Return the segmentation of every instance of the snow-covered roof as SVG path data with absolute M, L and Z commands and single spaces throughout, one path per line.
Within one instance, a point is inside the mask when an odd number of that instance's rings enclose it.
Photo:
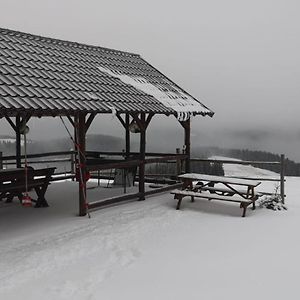
M 190 95 L 151 65 L 139 55 L 127 52 L 54 39 L 0 28 L 0 117 L 4 115 L 13 116 L 21 112 L 28 112 L 33 115 L 41 116 L 46 115 L 59 115 L 81 111 L 99 113 L 109 113 L 113 111 L 118 113 L 139 112 L 176 115 L 179 120 L 186 120 L 192 115 L 213 115 L 212 111 L 199 101 Z

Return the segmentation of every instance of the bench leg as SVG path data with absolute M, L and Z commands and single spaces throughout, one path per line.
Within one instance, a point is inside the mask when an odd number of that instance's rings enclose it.
M 191 201 L 192 203 L 196 200 L 194 200 L 194 196 L 191 196 Z
M 256 208 L 255 201 L 253 201 L 252 206 L 252 210 L 255 210 Z
M 45 207 L 49 207 L 49 205 L 46 200 L 44 196 L 46 191 L 45 191 L 41 188 L 35 188 L 35 190 L 37 194 L 38 198 L 35 205 L 35 208 Z

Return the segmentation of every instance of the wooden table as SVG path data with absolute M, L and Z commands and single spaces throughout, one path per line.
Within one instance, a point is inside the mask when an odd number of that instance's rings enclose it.
M 18 197 L 21 202 L 23 195 L 22 193 L 26 192 L 26 188 L 28 189 L 29 190 L 34 189 L 37 195 L 37 200 L 34 200 L 36 203 L 35 207 L 45 207 L 49 206 L 45 198 L 45 194 L 48 187 L 50 183 L 51 176 L 53 175 L 56 168 L 34 169 L 29 167 L 27 171 L 27 188 L 26 186 L 25 175 L 25 168 L 16 168 L 0 170 L 0 200 L 5 199 L 5 197 L 7 202 L 11 202 L 14 197 Z
M 255 188 L 262 182 L 257 181 L 224 177 L 225 176 L 213 176 L 204 174 L 190 173 L 189 173 L 178 176 L 183 183 L 182 190 L 176 190 L 171 192 L 178 201 L 176 209 L 180 209 L 181 202 L 184 197 L 190 196 L 193 203 L 195 197 L 211 200 L 220 200 L 240 203 L 240 207 L 243 208 L 243 218 L 246 214 L 246 210 L 249 205 L 252 204 L 255 210 L 255 202 L 258 198 L 259 194 L 255 192 Z

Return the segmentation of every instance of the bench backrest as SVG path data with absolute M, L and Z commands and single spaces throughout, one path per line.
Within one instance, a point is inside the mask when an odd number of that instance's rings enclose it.
M 31 182 L 35 180 L 35 177 L 40 177 L 50 179 L 52 175 L 53 175 L 56 168 L 55 167 L 51 168 L 37 169 L 33 169 L 32 167 L 28 167 L 27 172 L 25 173 L 25 168 L 11 169 L 1 170 L 0 173 L 0 183 L 16 181 L 20 183 L 21 182 L 25 182 L 25 175 L 27 173 L 27 178 L 28 182 Z

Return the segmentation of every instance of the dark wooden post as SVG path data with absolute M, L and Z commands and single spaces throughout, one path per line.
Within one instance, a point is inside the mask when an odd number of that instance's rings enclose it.
M 79 176 L 79 216 L 85 216 L 87 212 L 86 191 L 86 160 L 85 155 L 86 133 L 86 128 L 85 119 L 86 115 L 84 113 L 80 113 L 77 118 L 75 125 L 77 142 L 77 148 L 78 146 L 80 150 L 79 153 L 79 161 L 78 168 L 80 168 L 79 173 L 82 176 Z
M 191 141 L 190 137 L 191 133 L 191 124 L 190 119 L 186 121 L 182 121 L 179 123 L 183 126 L 184 130 L 185 149 L 185 154 L 188 156 L 185 161 L 185 172 L 188 173 L 191 171 L 190 163 L 191 149 Z
M 3 154 L 0 150 L 0 170 L 3 169 L 3 163 L 2 156 L 3 158 Z
M 21 167 L 21 134 L 20 132 L 21 120 L 20 116 L 17 116 L 16 119 L 16 125 L 15 129 L 16 137 L 16 167 L 19 168 Z
M 281 154 L 281 164 L 280 181 L 280 193 L 283 205 L 285 202 L 285 192 L 284 188 L 285 178 L 285 155 L 283 154 Z
M 140 159 L 142 162 L 139 167 L 139 191 L 140 195 L 139 200 L 145 200 L 145 165 L 144 160 L 145 162 L 146 144 L 146 126 L 145 113 L 141 113 L 140 126 Z
M 176 173 L 177 176 L 181 174 L 182 169 L 181 168 L 181 160 L 179 156 L 177 156 L 176 161 L 176 171 L 177 175 Z M 180 155 L 180 148 L 176 148 L 176 154 L 179 155 Z
M 129 128 L 130 122 L 130 118 L 129 114 L 126 114 L 125 119 L 125 123 L 126 127 L 125 125 L 126 134 L 125 136 L 126 140 L 125 151 L 126 157 L 127 159 L 130 155 L 130 132 Z

